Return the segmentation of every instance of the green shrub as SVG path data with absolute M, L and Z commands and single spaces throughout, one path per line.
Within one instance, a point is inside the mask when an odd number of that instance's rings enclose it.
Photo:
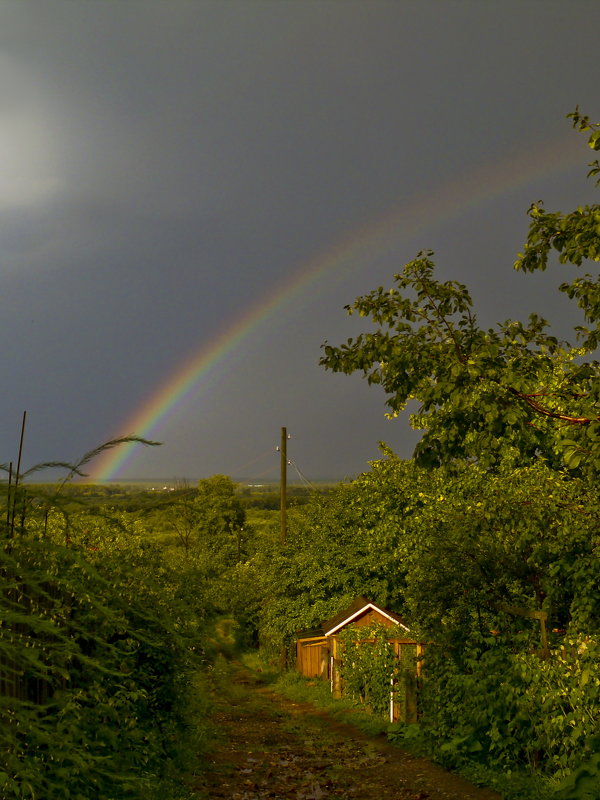
M 0 550 L 0 570 L 5 588 L 1 594 L 0 659 L 6 684 L 0 700 L 0 748 L 4 761 L 0 771 L 2 798 L 42 798 L 46 800 L 75 800 L 149 797 L 167 776 L 181 754 L 180 744 L 190 732 L 184 709 L 192 697 L 191 677 L 199 662 L 195 654 L 197 627 L 186 608 L 177 603 L 173 583 L 155 580 L 158 569 L 156 554 L 145 550 L 135 538 L 88 550 L 54 544 L 48 540 L 21 537 Z
M 593 757 L 600 730 L 600 678 L 597 667 L 600 645 L 593 637 L 574 637 L 568 639 L 544 659 L 533 653 L 515 653 L 509 647 L 492 639 L 486 648 L 471 651 L 470 656 L 459 660 L 433 647 L 428 650 L 423 709 L 424 734 L 434 742 L 436 755 L 447 766 L 456 767 L 468 762 L 477 762 L 506 771 L 522 768 L 536 772 L 554 782 L 575 771 Z
M 415 663 L 405 664 L 396 657 L 393 644 L 389 640 L 396 635 L 402 635 L 395 629 L 377 623 L 364 627 L 349 627 L 342 631 L 339 637 L 342 647 L 342 655 L 340 666 L 344 695 L 362 703 L 376 715 L 389 715 L 392 692 L 396 703 L 400 702 L 405 692 L 399 691 L 414 674 Z

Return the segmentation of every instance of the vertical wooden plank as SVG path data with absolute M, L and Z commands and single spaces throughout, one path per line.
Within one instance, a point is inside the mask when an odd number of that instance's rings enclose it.
M 321 677 L 329 677 L 329 650 L 326 644 L 323 644 L 320 649 L 320 673 L 319 673 Z
M 338 638 L 334 636 L 331 637 L 332 643 L 332 693 L 334 697 L 341 698 L 342 694 L 342 688 L 340 668 L 339 669 L 340 661 L 340 644 Z
M 297 639 L 295 644 L 296 650 L 296 670 L 302 675 L 301 660 L 301 642 Z

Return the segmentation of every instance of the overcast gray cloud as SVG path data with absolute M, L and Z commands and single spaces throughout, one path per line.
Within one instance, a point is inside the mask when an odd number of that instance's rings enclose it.
M 273 450 L 282 424 L 294 432 L 293 457 L 308 477 L 353 475 L 375 456 L 380 438 L 407 456 L 414 440 L 404 420 L 385 421 L 382 395 L 355 379 L 327 374 L 317 366 L 321 341 L 343 339 L 358 329 L 341 308 L 358 294 L 385 282 L 422 248 L 435 248 L 441 276 L 469 283 L 487 323 L 541 309 L 566 328 L 572 312 L 554 290 L 561 275 L 514 276 L 510 266 L 527 232 L 526 210 L 533 199 L 566 209 L 595 197 L 584 177 L 589 156 L 582 138 L 578 164 L 564 116 L 577 105 L 598 117 L 596 38 L 600 11 L 597 2 L 405 2 L 314 0 L 130 0 L 120 3 L 71 0 L 5 1 L 0 6 L 0 263 L 3 303 L 0 331 L 6 388 L 1 397 L 3 462 L 14 458 L 22 409 L 29 410 L 27 461 L 74 457 L 116 433 L 180 365 L 309 266 L 330 261 L 333 267 L 254 327 L 212 367 L 195 394 L 155 432 L 164 447 L 134 456 L 122 475 L 198 477 L 220 471 L 235 475 L 278 473 Z M 513 178 L 463 190 L 460 182 L 499 163 Z M 520 181 L 521 164 L 553 145 L 545 166 Z M 359 256 L 349 245 L 360 231 L 375 231 Z M 376 228 L 388 214 L 398 233 Z

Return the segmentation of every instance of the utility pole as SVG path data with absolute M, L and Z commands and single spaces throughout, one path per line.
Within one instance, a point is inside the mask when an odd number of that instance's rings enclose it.
M 280 538 L 281 544 L 285 544 L 287 540 L 287 520 L 286 516 L 287 506 L 287 428 L 282 426 L 281 431 L 280 458 Z
M 280 455 L 280 542 L 282 546 L 286 544 L 287 538 L 287 520 L 286 518 L 287 506 L 287 431 L 286 426 L 281 428 Z M 286 671 L 288 664 L 288 652 L 285 643 L 280 650 L 280 667 L 282 671 Z

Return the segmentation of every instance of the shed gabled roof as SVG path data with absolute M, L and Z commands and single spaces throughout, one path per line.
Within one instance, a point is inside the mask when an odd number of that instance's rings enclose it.
M 381 615 L 388 619 L 395 625 L 401 626 L 404 630 L 409 631 L 408 627 L 404 623 L 402 617 L 394 612 L 388 610 L 368 600 L 367 598 L 361 596 L 356 598 L 348 608 L 338 613 L 329 619 L 319 624 L 317 627 L 310 630 L 299 632 L 298 637 L 302 639 L 309 638 L 325 637 L 332 635 L 362 615 L 370 610 L 376 611 Z
M 394 625 L 398 625 L 408 632 L 408 628 L 403 622 L 402 617 L 394 612 L 388 610 L 381 607 L 361 596 L 355 599 L 349 608 L 321 624 L 325 636 L 330 636 L 356 619 L 369 610 L 375 611 L 391 621 Z

